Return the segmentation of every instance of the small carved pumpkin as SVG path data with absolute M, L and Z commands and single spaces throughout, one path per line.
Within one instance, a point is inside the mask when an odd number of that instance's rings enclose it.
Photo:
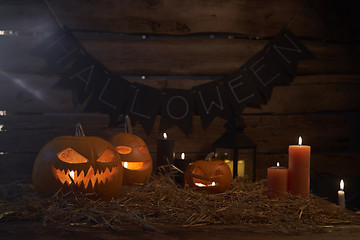
M 88 137 L 84 135 L 82 136 L 64 136 L 56 137 L 45 145 L 40 151 L 34 163 L 32 176 L 34 185 L 37 192 L 42 193 L 51 193 L 60 189 L 64 192 L 68 192 L 72 189 L 77 192 L 88 193 L 96 193 L 95 198 L 109 199 L 118 195 L 122 187 L 123 179 L 123 169 L 120 158 L 112 144 L 98 137 Z
M 146 144 L 141 138 L 135 135 L 128 133 L 118 133 L 111 137 L 109 141 L 114 145 L 118 153 L 120 154 L 123 167 L 124 167 L 124 184 L 128 184 L 128 185 L 140 183 L 144 183 L 148 180 L 151 175 L 152 171 L 152 159 Z
M 205 191 L 209 193 L 221 193 L 229 189 L 231 185 L 232 181 L 232 177 L 230 168 L 224 161 L 220 160 L 199 160 L 192 163 L 188 166 L 184 174 L 185 183 L 189 185 L 189 187 L 193 188 L 197 190 Z

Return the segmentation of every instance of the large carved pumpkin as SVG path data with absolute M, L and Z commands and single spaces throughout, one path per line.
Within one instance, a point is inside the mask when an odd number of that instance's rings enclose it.
M 115 147 L 121 157 L 122 164 L 124 168 L 124 184 L 128 184 L 128 185 L 140 183 L 144 183 L 148 180 L 151 175 L 152 171 L 152 159 L 146 144 L 141 138 L 135 135 L 128 133 L 118 133 L 111 137 L 109 140 Z
M 205 191 L 209 193 L 220 193 L 225 191 L 229 189 L 232 182 L 232 178 L 231 171 L 229 167 L 224 161 L 220 160 L 199 160 L 192 163 L 188 166 L 184 174 L 185 183 L 189 185 L 189 187 L 193 188 L 197 190 Z
M 123 179 L 123 169 L 120 158 L 112 144 L 98 137 L 74 136 L 59 136 L 47 143 L 40 151 L 34 163 L 32 178 L 36 191 L 40 193 L 51 193 L 61 189 L 66 192 L 72 189 L 77 192 L 88 193 L 95 193 L 95 198 L 109 199 L 118 195 L 122 187 Z

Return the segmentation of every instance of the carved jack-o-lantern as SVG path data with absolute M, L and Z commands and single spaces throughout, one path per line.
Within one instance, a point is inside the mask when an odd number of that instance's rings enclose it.
M 112 144 L 98 137 L 72 136 L 59 136 L 47 143 L 40 151 L 34 163 L 32 176 L 35 189 L 40 193 L 51 193 L 61 189 L 66 192 L 72 189 L 75 191 L 85 193 L 96 193 L 95 197 L 109 199 L 116 196 L 121 191 L 123 180 L 123 169 L 120 158 Z
M 229 189 L 231 185 L 232 181 L 232 177 L 230 168 L 224 161 L 220 160 L 204 161 L 206 160 L 199 160 L 192 163 L 188 166 L 184 174 L 185 183 L 189 185 L 192 188 L 210 193 L 220 193 L 225 191 Z
M 127 133 L 118 133 L 111 137 L 109 141 L 114 145 L 121 157 L 122 164 L 124 168 L 124 183 L 129 185 L 139 183 L 145 183 L 149 178 L 152 172 L 152 159 L 146 144 L 141 138 L 135 135 Z

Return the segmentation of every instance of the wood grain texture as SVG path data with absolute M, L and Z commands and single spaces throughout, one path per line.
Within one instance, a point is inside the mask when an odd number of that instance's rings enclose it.
M 273 90 L 271 98 L 267 104 L 262 105 L 258 108 L 250 107 L 245 108 L 243 114 L 263 114 L 267 113 L 274 114 L 303 113 L 325 112 L 348 111 L 360 111 L 360 96 L 358 93 L 360 90 L 360 75 L 341 74 L 337 75 L 323 74 L 325 75 L 317 75 L 297 76 L 291 84 L 287 86 L 276 86 Z M 11 74 L 0 72 L 0 86 L 7 86 L 0 89 L 0 110 L 6 110 L 10 112 L 27 113 L 41 112 L 54 113 L 59 112 L 67 113 L 81 112 L 84 106 L 78 105 L 74 107 L 72 90 L 54 89 L 53 87 L 60 77 L 59 74 L 50 78 L 35 74 Z M 219 78 L 209 76 L 200 78 L 192 76 L 188 77 L 182 76 L 177 77 L 171 76 L 160 76 L 150 77 L 143 79 L 133 76 L 124 76 L 127 81 L 141 83 L 159 89 L 168 88 L 191 89 L 191 88 Z
M 350 39 L 350 32 L 347 27 L 349 23 L 339 15 L 334 14 L 336 6 L 326 1 L 319 0 L 303 2 L 302 0 L 295 0 L 289 1 L 285 0 L 267 1 L 226 0 L 221 2 L 212 0 L 192 1 L 158 0 L 154 1 L 140 0 L 133 1 L 125 0 L 89 1 L 51 0 L 50 3 L 56 14 L 61 21 L 72 29 L 105 32 L 113 32 L 131 34 L 158 34 L 181 35 L 211 33 L 222 34 L 236 34 L 263 37 L 271 37 L 289 24 L 293 16 L 299 11 L 290 26 L 292 31 L 299 36 L 313 37 L 321 39 L 343 40 Z
M 267 229 L 262 228 L 254 224 L 243 224 L 223 225 L 219 224 L 206 226 L 190 227 L 175 226 L 171 225 L 163 227 L 162 231 L 157 232 L 145 231 L 141 226 L 133 225 L 125 225 L 121 232 L 110 231 L 106 229 L 77 227 L 66 228 L 55 224 L 47 223 L 45 227 L 41 222 L 21 221 L 23 222 L 5 222 L 0 225 L 0 236 L 4 239 L 26 239 L 33 240 L 44 239 L 61 240 L 65 239 L 72 240 L 99 239 L 109 240 L 118 239 L 126 240 L 139 239 L 149 239 L 168 240 L 183 239 L 194 240 L 198 239 L 221 240 L 225 238 L 229 240 L 247 239 L 248 240 L 266 240 L 270 239 L 287 240 L 310 240 L 314 239 L 319 240 L 358 240 L 360 233 L 360 229 L 358 224 L 348 225 L 332 225 L 329 230 L 323 233 L 311 233 L 291 234 L 269 233 Z M 339 210 L 338 206 L 328 202 L 321 202 L 321 206 L 327 209 Z M 346 210 L 342 210 L 354 218 L 355 223 L 359 221 L 357 216 L 353 213 Z
M 53 17 L 47 7 L 45 1 L 37 0 L 2 0 L 0 3 L 0 16 L 1 30 L 11 30 L 17 34 L 24 35 L 40 35 L 58 28 L 58 26 L 55 21 Z
M 229 74 L 238 69 L 252 57 L 263 49 L 269 40 L 229 39 L 178 38 L 152 38 L 144 40 L 140 39 L 78 38 L 88 52 L 112 72 L 119 75 L 224 75 Z M 316 41 L 304 40 L 303 44 L 312 52 L 315 58 L 299 62 L 297 71 L 298 75 L 311 74 L 324 74 L 359 73 L 358 58 L 360 51 L 360 44 L 338 44 Z M 30 55 L 30 51 L 41 42 L 42 38 L 23 36 L 5 36 L 0 39 L 0 66 L 3 71 L 9 72 L 32 73 L 41 73 L 45 65 L 45 61 L 38 57 Z
M 306 116 L 298 115 L 256 116 L 244 116 L 244 120 L 246 125 L 245 132 L 257 145 L 257 152 L 262 153 L 286 153 L 289 144 L 296 144 L 298 136 L 303 136 L 304 144 L 308 144 L 312 146 L 312 152 L 323 152 L 331 149 L 331 151 L 340 151 L 348 149 L 349 145 L 349 126 L 347 117 L 343 116 Z M 105 115 L 88 115 L 84 114 L 78 115 L 50 114 L 48 115 L 15 115 L 4 116 L 0 117 L 0 121 L 4 126 L 5 131 L 0 132 L 0 150 L 4 152 L 22 152 L 37 153 L 44 144 L 56 136 L 67 135 L 74 135 L 74 127 L 77 122 L 83 123 L 86 135 L 93 136 L 98 136 L 106 139 L 122 130 L 115 128 L 108 128 L 108 117 Z M 227 121 L 216 117 L 207 130 L 203 130 L 199 116 L 194 116 L 193 123 L 193 132 L 187 137 L 176 125 L 166 131 L 169 137 L 175 139 L 175 152 L 179 153 L 184 152 L 202 152 L 204 153 L 212 151 L 212 143 L 225 132 L 224 125 Z M 156 140 L 162 136 L 158 131 L 161 116 L 157 116 L 153 131 L 150 135 L 146 135 L 140 124 L 135 125 L 132 132 L 145 140 L 151 152 L 156 152 Z M 331 128 L 333 131 L 326 131 Z

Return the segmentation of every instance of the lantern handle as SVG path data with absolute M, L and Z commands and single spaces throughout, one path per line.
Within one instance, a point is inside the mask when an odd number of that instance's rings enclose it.
M 125 133 L 127 133 L 132 134 L 132 130 L 130 117 L 127 115 L 125 117 Z
M 75 129 L 75 136 L 78 137 L 85 137 L 85 133 L 84 132 L 81 124 L 79 123 L 77 123 Z
M 214 158 L 215 154 L 214 152 L 209 152 L 211 153 L 207 154 L 206 158 L 205 156 L 205 161 L 210 161 Z

